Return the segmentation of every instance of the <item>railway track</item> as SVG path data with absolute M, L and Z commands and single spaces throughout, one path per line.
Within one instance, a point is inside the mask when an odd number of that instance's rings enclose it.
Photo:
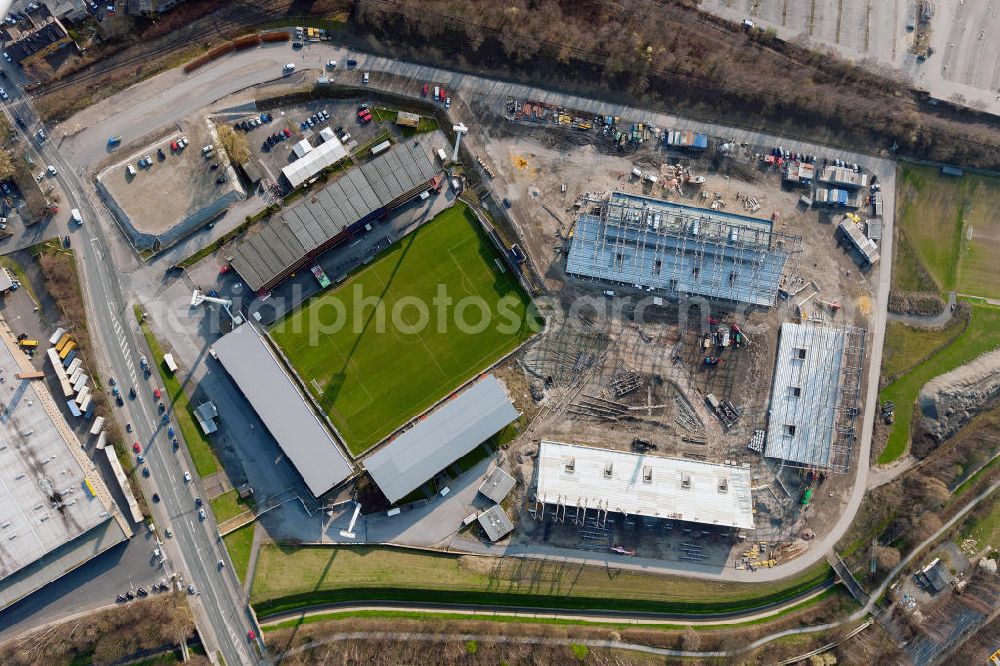
M 230 7 L 219 10 L 213 14 L 224 14 L 215 17 L 211 14 L 197 21 L 211 21 L 207 25 L 174 37 L 167 37 L 162 44 L 123 59 L 115 59 L 112 55 L 107 62 L 99 62 L 50 83 L 40 84 L 24 88 L 33 99 L 52 94 L 89 81 L 110 75 L 119 70 L 129 68 L 196 42 L 207 37 L 224 35 L 236 28 L 255 25 L 270 20 L 285 17 L 284 12 L 266 8 L 273 3 L 266 0 L 259 0 L 255 2 L 241 2 L 238 8 Z

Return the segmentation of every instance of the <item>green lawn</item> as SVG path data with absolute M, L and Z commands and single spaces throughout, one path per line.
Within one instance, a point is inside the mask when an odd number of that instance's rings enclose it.
M 240 499 L 237 490 L 233 489 L 214 498 L 209 501 L 216 519 L 219 524 L 223 523 L 228 520 L 252 508 L 253 502 Z
M 832 572 L 824 561 L 793 578 L 778 582 L 744 583 L 719 582 L 661 576 L 606 567 L 513 558 L 483 558 L 421 552 L 383 547 L 284 547 L 272 544 L 262 547 L 257 563 L 250 599 L 261 616 L 314 604 L 353 600 L 434 600 L 444 602 L 575 608 L 625 609 L 706 614 L 740 610 L 792 597 L 829 579 Z
M 986 297 L 1000 298 L 1000 218 L 996 216 L 997 203 L 1000 199 L 1000 179 L 971 174 L 958 178 L 941 175 L 937 167 L 906 164 L 900 168 L 898 222 L 901 238 L 893 262 L 893 286 L 906 290 L 953 290 Z M 927 276 L 934 283 L 928 285 Z
M 479 228 L 472 211 L 460 203 L 389 247 L 380 257 L 336 288 L 316 297 L 272 327 L 270 333 L 344 437 L 353 454 L 363 452 L 413 416 L 434 404 L 533 335 L 535 320 L 529 321 L 529 301 L 510 272 L 497 269 L 498 254 Z M 451 305 L 442 306 L 441 292 L 451 299 Z M 460 330 L 459 317 L 472 326 Z
M 966 328 L 966 319 L 957 317 L 950 320 L 948 325 L 941 329 L 927 329 L 915 328 L 899 322 L 891 321 L 887 323 L 882 362 L 882 375 L 887 378 L 895 378 L 910 370 L 931 353 L 952 342 Z
M 163 402 L 172 408 L 171 415 L 172 421 L 177 425 L 190 453 L 197 473 L 202 477 L 215 473 L 221 468 L 210 442 L 198 426 L 194 417 L 187 393 L 184 390 L 178 377 L 170 374 L 163 363 L 163 350 L 147 323 L 140 323 L 142 330 L 153 356 L 149 361 L 159 372 L 165 393 Z M 138 320 L 142 310 L 136 305 L 136 315 Z M 183 368 L 177 373 L 183 375 Z
M 223 539 L 234 568 L 241 582 L 243 582 L 247 573 L 253 541 L 254 529 L 256 523 L 251 523 L 227 535 Z
M 895 414 L 896 420 L 890 432 L 886 446 L 878 460 L 878 464 L 887 464 L 897 459 L 905 453 L 909 444 L 913 407 L 920 389 L 931 379 L 966 363 L 983 353 L 1000 346 L 1000 308 L 973 303 L 970 325 L 952 343 L 906 374 L 897 379 L 883 389 L 880 395 L 880 401 L 892 400 L 896 406 Z

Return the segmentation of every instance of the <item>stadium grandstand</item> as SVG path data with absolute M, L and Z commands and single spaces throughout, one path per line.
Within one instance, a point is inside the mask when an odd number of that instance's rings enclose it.
M 616 191 L 604 199 L 586 199 L 577 224 L 567 262 L 567 273 L 644 289 L 659 296 L 676 297 L 691 295 L 768 307 L 774 304 L 785 265 L 801 244 L 801 238 L 775 231 L 770 221 L 693 207 Z

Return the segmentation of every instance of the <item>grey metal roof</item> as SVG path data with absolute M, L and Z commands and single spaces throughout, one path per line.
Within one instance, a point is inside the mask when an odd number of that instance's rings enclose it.
M 477 519 L 490 540 L 494 542 L 504 537 L 513 530 L 513 525 L 510 519 L 500 505 L 496 504 L 480 514 Z
M 847 339 L 847 330 L 838 328 L 786 322 L 782 325 L 772 389 L 765 453 L 767 457 L 777 458 L 811 467 L 826 467 L 830 465 L 835 422 L 841 395 L 840 378 Z
M 802 239 L 773 231 L 769 221 L 676 204 L 646 197 L 614 192 L 607 201 L 590 200 L 586 203 L 587 211 L 579 217 L 567 262 L 567 273 L 633 285 L 665 293 L 670 296 L 689 294 L 766 306 L 773 305 L 786 261 Z
M 245 239 L 236 247 L 231 264 L 254 291 L 259 290 L 348 227 L 428 182 L 439 171 L 426 152 L 430 149 L 428 137 L 418 136 L 407 140 L 356 169 L 352 169 L 315 195 L 315 203 L 311 198 L 282 212 L 280 219 L 265 225 L 260 232 Z
M 479 492 L 496 503 L 502 502 L 515 486 L 515 480 L 500 467 L 495 467 L 483 482 L 479 488 Z
M 260 331 L 250 322 L 237 327 L 212 345 L 219 360 L 250 403 L 276 441 L 303 478 L 310 491 L 318 497 L 349 477 L 354 469 L 328 429 L 315 412 Z
M 0 370 L 5 380 L 3 387 L 3 411 L 0 420 L 0 582 L 37 561 L 112 519 L 111 514 L 116 508 L 100 474 L 81 451 L 81 444 L 58 409 L 45 381 L 15 378 L 17 374 L 33 368 L 19 349 L 5 321 L 0 317 Z
M 454 398 L 447 401 L 410 429 L 363 461 L 365 467 L 388 500 L 393 503 L 407 495 L 448 465 L 467 453 L 517 418 L 519 414 L 511 402 L 503 384 L 492 374 L 481 379 Z

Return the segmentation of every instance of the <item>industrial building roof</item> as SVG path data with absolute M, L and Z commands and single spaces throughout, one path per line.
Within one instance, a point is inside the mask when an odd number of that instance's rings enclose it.
M 302 476 L 310 491 L 318 497 L 349 477 L 354 469 L 330 432 L 313 409 L 261 332 L 250 322 L 237 327 L 217 341 L 213 346 L 219 360 L 246 397 L 282 450 Z
M 765 455 L 808 467 L 829 468 L 836 463 L 833 449 L 837 416 L 844 393 L 842 378 L 848 358 L 849 329 L 787 322 L 782 325 L 771 394 Z
M 868 186 L 868 175 L 863 173 L 853 171 L 851 168 L 829 165 L 822 168 L 817 179 L 819 181 L 851 188 L 861 188 Z
M 3 415 L 0 419 L 0 588 L 6 584 L 6 579 L 110 520 L 116 508 L 98 470 L 82 452 L 80 443 L 59 411 L 44 382 L 17 378 L 16 374 L 33 370 L 4 322 L 0 327 L 0 371 L 5 379 Z M 48 569 L 49 579 L 32 581 L 25 592 L 35 589 L 68 571 L 57 567 Z M 76 555 L 78 565 L 91 557 Z M 126 536 L 119 528 L 116 533 L 122 540 Z M 5 590 L 0 599 L 8 599 Z
M 394 440 L 368 457 L 364 462 L 365 467 L 391 504 L 397 502 L 447 466 L 486 440 L 518 417 L 518 413 L 511 402 L 503 384 L 494 375 L 487 375 L 442 405 Z
M 769 306 L 774 303 L 785 263 L 802 239 L 775 232 L 768 221 L 706 209 L 694 208 L 650 198 L 614 192 L 607 201 L 591 200 L 578 220 L 567 263 L 567 273 L 627 284 L 673 296 L 695 294 L 724 300 Z
M 314 149 L 305 138 L 296 145 L 294 151 L 298 158 L 290 164 L 282 168 L 282 173 L 294 189 L 326 168 L 335 164 L 348 157 L 349 153 L 337 137 L 328 128 L 324 128 L 330 135 L 320 134 L 326 140 Z
M 511 491 L 515 485 L 514 479 L 500 467 L 495 467 L 479 487 L 479 492 L 496 503 L 502 502 Z
M 752 510 L 750 469 L 683 459 L 652 456 L 543 440 L 539 448 L 536 498 L 545 504 L 564 504 L 570 512 L 577 507 L 706 524 L 750 529 L 754 526 Z
M 863 259 L 867 264 L 871 265 L 877 262 L 880 257 L 880 253 L 875 242 L 864 234 L 859 224 L 849 219 L 844 219 L 839 223 L 838 227 L 842 233 L 860 253 Z
M 490 540 L 494 542 L 502 538 L 508 534 L 513 530 L 513 525 L 510 519 L 502 507 L 498 503 L 478 515 L 478 520 Z
M 353 224 L 393 204 L 410 192 L 414 194 L 431 180 L 438 170 L 431 161 L 421 140 L 427 141 L 426 137 L 418 136 L 403 142 L 357 169 L 350 170 L 333 183 L 318 192 L 310 199 L 283 211 L 280 220 L 263 226 L 260 232 L 245 239 L 235 249 L 231 264 L 253 290 L 260 290 L 301 262 L 309 252 L 314 252 Z M 305 158 L 328 145 L 324 143 Z

